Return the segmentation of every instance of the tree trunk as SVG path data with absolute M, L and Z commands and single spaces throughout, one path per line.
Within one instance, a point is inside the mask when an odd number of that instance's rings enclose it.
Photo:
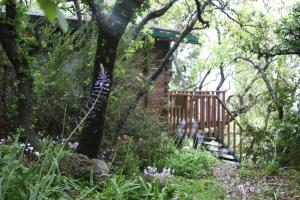
M 25 53 L 21 53 L 19 45 L 17 41 L 16 25 L 15 22 L 17 16 L 16 5 L 16 1 L 6 1 L 6 18 L 1 20 L 4 23 L 0 23 L 0 41 L 7 56 L 10 61 L 15 69 L 16 73 L 16 78 L 18 81 L 17 87 L 18 89 L 18 98 L 17 105 L 18 117 L 17 128 L 20 128 L 21 132 L 21 139 L 25 140 L 31 143 L 36 147 L 40 147 L 38 141 L 34 134 L 33 125 L 32 105 L 33 93 L 32 89 L 33 81 L 30 70 L 30 66 Z
M 76 11 L 77 18 L 79 27 L 82 25 L 82 13 L 81 12 L 79 0 L 73 0 L 73 1 Z
M 110 81 L 109 89 L 111 88 L 113 81 L 113 74 L 117 50 L 118 48 L 119 42 L 126 29 L 127 26 L 131 19 L 133 15 L 135 10 L 140 8 L 140 7 L 144 0 L 137 0 L 133 1 L 129 0 L 118 0 L 115 5 L 109 18 L 106 21 L 100 13 L 95 13 L 100 10 L 94 7 L 95 5 L 90 5 L 92 11 L 97 21 L 99 30 L 98 31 L 97 47 L 94 65 L 93 74 L 93 79 L 91 87 L 91 98 L 93 98 L 93 90 L 102 66 L 108 77 Z M 99 108 L 94 110 L 94 116 L 87 118 L 86 124 L 80 136 L 77 152 L 86 155 L 91 158 L 97 157 L 103 135 L 103 131 L 104 127 L 106 110 L 107 104 L 107 99 L 109 96 L 109 90 L 106 94 L 106 97 Z
M 76 152 L 86 155 L 91 158 L 96 158 L 100 145 L 103 133 L 107 103 L 106 99 L 101 105 L 101 108 L 95 111 L 95 116 L 87 118 L 86 124 L 80 136 L 79 145 Z M 93 74 L 93 78 L 91 92 L 92 93 L 94 85 L 96 81 L 101 68 L 99 67 L 102 65 L 107 73 L 110 80 L 110 88 L 112 83 L 113 77 L 113 69 L 114 67 L 118 42 L 115 38 L 110 35 L 105 34 L 99 30 L 99 35 L 98 35 L 96 55 L 94 66 Z M 108 92 L 107 97 L 110 96 Z

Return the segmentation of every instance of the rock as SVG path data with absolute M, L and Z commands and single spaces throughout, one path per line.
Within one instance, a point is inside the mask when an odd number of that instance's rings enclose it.
M 75 178 L 89 178 L 90 176 L 91 171 L 97 176 L 95 177 L 99 177 L 104 174 L 107 174 L 109 170 L 108 166 L 103 160 L 95 159 L 90 159 L 86 156 L 81 154 L 66 154 L 61 160 L 59 165 L 61 173 L 66 176 L 72 177 Z
M 60 164 L 60 170 L 63 175 L 75 178 L 88 177 L 89 177 L 91 169 L 92 170 L 93 170 L 95 165 L 93 161 L 91 160 L 86 156 L 81 154 L 67 154 L 61 159 Z
M 109 168 L 107 164 L 102 160 L 96 159 L 92 159 L 92 160 L 94 163 L 94 172 L 96 176 L 101 176 L 103 174 L 107 174 L 109 170 Z

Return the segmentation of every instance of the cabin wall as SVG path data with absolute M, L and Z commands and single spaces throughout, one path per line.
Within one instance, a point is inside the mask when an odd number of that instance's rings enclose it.
M 144 98 L 144 105 L 145 107 L 150 109 L 155 110 L 161 115 L 166 116 L 167 114 L 167 95 L 169 88 L 169 84 L 171 77 L 171 61 L 165 68 L 164 70 L 159 76 L 153 84 L 152 90 L 148 92 L 148 93 Z M 170 41 L 166 41 L 160 40 L 157 39 L 155 42 L 155 46 L 154 51 L 156 57 L 155 62 L 145 67 L 143 73 L 148 76 L 155 71 L 165 55 L 169 50 L 170 48 Z

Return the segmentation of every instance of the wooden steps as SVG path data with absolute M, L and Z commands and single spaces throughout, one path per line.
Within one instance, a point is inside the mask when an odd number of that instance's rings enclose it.
M 228 150 L 225 154 L 234 155 L 235 158 L 242 159 L 243 152 L 243 134 L 242 136 L 243 128 L 227 106 L 225 100 L 226 98 L 225 91 L 170 91 L 168 94 L 168 109 L 167 118 L 171 128 L 174 133 L 183 135 L 184 134 L 189 137 L 194 136 L 195 133 L 199 133 L 205 136 L 204 140 L 205 142 L 220 141 L 224 148 Z M 216 146 L 221 149 L 220 145 L 205 143 L 204 146 Z M 210 150 L 217 153 L 219 152 L 215 147 L 211 147 Z M 239 157 L 237 157 L 237 152 L 239 153 Z M 225 159 L 229 159 L 228 155 Z M 225 146 L 226 143 L 229 147 Z
M 204 146 L 206 150 L 211 151 L 211 152 L 216 154 L 217 157 L 225 161 L 232 162 L 238 162 L 238 159 L 234 156 L 234 152 L 233 152 L 229 149 L 228 149 L 222 144 L 216 141 L 216 139 L 210 137 L 208 142 L 206 138 L 204 138 L 204 142 L 202 143 Z

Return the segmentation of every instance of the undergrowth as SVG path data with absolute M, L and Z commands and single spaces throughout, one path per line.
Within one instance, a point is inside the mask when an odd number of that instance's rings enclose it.
M 26 153 L 23 145 L 17 142 L 10 142 L 0 145 L 0 199 L 18 200 L 27 199 L 33 200 L 50 199 L 64 199 L 62 200 L 75 199 L 132 200 L 142 200 L 147 199 L 151 200 L 196 199 L 194 200 L 224 199 L 224 192 L 222 188 L 212 176 L 209 168 L 218 161 L 207 152 L 200 150 L 180 150 L 173 148 L 166 154 L 157 159 L 156 166 L 159 172 L 164 168 L 171 168 L 171 173 L 163 183 L 156 177 L 148 177 L 144 175 L 142 170 L 138 171 L 140 167 L 141 162 L 132 149 L 128 148 L 124 155 L 125 159 L 121 167 L 112 170 L 100 180 L 96 178 L 92 173 L 89 179 L 76 179 L 64 176 L 60 173 L 59 166 L 60 159 L 65 153 L 70 151 L 58 145 L 54 146 L 51 141 L 44 140 L 42 150 L 38 156 Z M 129 167 L 136 170 L 128 170 Z

